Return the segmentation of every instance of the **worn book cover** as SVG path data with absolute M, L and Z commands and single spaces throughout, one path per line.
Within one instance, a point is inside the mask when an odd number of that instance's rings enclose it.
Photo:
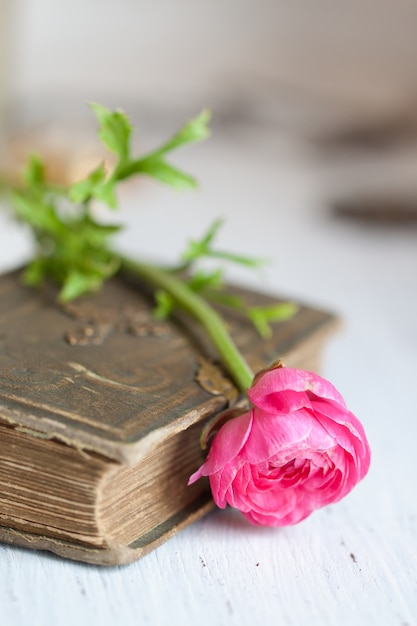
M 139 284 L 121 277 L 109 281 L 101 292 L 65 305 L 57 304 L 55 291 L 50 287 L 35 290 L 22 286 L 18 272 L 0 277 L 0 540 L 26 547 L 49 550 L 64 557 L 105 565 L 127 563 L 141 557 L 213 507 L 207 482 L 201 480 L 187 488 L 188 479 L 204 459 L 198 440 L 205 422 L 220 411 L 242 401 L 237 390 L 223 370 L 212 348 L 194 322 L 184 315 L 162 322 L 152 318 L 152 303 Z M 323 342 L 338 324 L 334 315 L 301 304 L 292 320 L 273 324 L 272 338 L 263 341 L 249 322 L 232 313 L 226 315 L 232 336 L 255 372 L 281 357 L 288 366 L 317 370 Z M 251 304 L 269 304 L 277 300 L 245 290 L 244 295 Z

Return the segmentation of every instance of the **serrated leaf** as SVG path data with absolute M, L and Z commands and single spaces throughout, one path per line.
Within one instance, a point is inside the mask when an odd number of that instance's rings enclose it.
M 210 119 L 210 112 L 204 111 L 186 124 L 169 140 L 159 148 L 139 159 L 128 159 L 116 169 L 118 179 L 122 180 L 129 177 L 133 174 L 144 173 L 178 190 L 193 189 L 198 186 L 196 179 L 168 163 L 164 158 L 166 154 L 183 145 L 192 142 L 199 141 L 206 138 L 209 133 L 208 123 Z M 108 113 L 107 109 L 105 113 L 98 111 L 103 118 Z
M 119 157 L 114 168 L 108 175 L 103 164 L 99 165 L 82 180 L 65 189 L 55 188 L 45 180 L 43 162 L 37 157 L 32 157 L 26 169 L 23 190 L 14 195 L 15 214 L 31 227 L 37 248 L 37 260 L 27 268 L 27 280 L 33 284 L 42 281 L 47 275 L 63 285 L 60 298 L 64 300 L 72 299 L 86 292 L 99 288 L 103 280 L 117 271 L 119 260 L 109 249 L 108 238 L 121 227 L 114 225 L 101 225 L 93 218 L 90 207 L 91 201 L 96 199 L 113 208 L 116 204 L 115 185 L 121 180 L 137 173 L 147 174 L 178 189 L 196 188 L 196 179 L 165 161 L 164 155 L 186 143 L 203 139 L 208 135 L 209 114 L 207 110 L 187 123 L 159 149 L 141 159 L 132 160 L 130 154 L 130 139 L 132 128 L 127 117 L 121 111 L 111 111 L 100 104 L 91 104 L 99 125 L 99 135 L 105 146 Z M 174 305 L 166 294 L 158 314 L 167 315 Z M 210 277 L 199 278 L 200 287 L 219 284 L 214 274 Z
M 112 152 L 119 156 L 120 161 L 127 161 L 130 153 L 130 139 L 132 127 L 126 115 L 120 111 L 111 111 L 102 105 L 93 102 L 90 106 L 94 112 L 99 123 L 99 137 L 107 148 Z

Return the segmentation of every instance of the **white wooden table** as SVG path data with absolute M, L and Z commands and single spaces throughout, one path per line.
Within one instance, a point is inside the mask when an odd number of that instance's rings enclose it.
M 349 405 L 365 425 L 374 454 L 370 474 L 343 502 L 318 512 L 297 526 L 280 529 L 253 528 L 233 511 L 215 511 L 142 560 L 126 567 L 106 569 L 65 561 L 48 554 L 0 545 L 0 624 L 10 626 L 156 625 L 251 626 L 255 623 L 270 625 L 368 625 L 411 626 L 417 624 L 417 228 L 366 227 L 330 217 L 322 200 L 326 170 L 314 158 L 283 150 L 271 137 L 249 133 L 234 141 L 227 135 L 181 155 L 182 163 L 199 176 L 203 188 L 197 193 L 180 194 L 148 184 L 123 191 L 123 214 L 129 228 L 119 242 L 125 251 L 173 260 L 187 238 L 199 235 L 215 216 L 223 215 L 227 220 L 219 241 L 223 247 L 271 259 L 271 264 L 261 277 L 234 271 L 232 277 L 249 285 L 289 295 L 340 313 L 345 321 L 343 331 L 328 344 L 322 371 L 341 391 Z M 2 216 L 1 223 L 0 269 L 16 266 L 28 252 L 27 238 Z

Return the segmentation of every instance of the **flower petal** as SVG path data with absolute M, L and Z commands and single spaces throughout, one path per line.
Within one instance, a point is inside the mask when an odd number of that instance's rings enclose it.
M 252 410 L 225 423 L 215 436 L 205 462 L 190 479 L 190 483 L 205 475 L 209 476 L 213 497 L 218 506 L 224 507 L 228 504 L 240 510 L 251 523 L 272 526 L 282 526 L 298 523 L 316 509 L 339 500 L 348 493 L 367 472 L 370 464 L 370 450 L 362 424 L 347 408 L 341 396 L 332 384 L 312 372 L 280 367 L 259 374 L 248 394 L 254 406 Z
M 308 409 L 302 409 L 285 416 L 276 416 L 254 408 L 252 427 L 243 450 L 242 454 L 248 463 L 257 464 L 270 460 L 284 463 L 294 458 L 303 457 L 305 450 L 326 450 L 334 447 L 335 443 L 334 438 L 314 417 Z
M 279 407 L 283 405 L 282 392 L 303 392 L 307 394 L 307 398 L 292 396 L 292 400 L 294 403 L 294 408 L 299 408 L 299 403 L 305 401 L 304 406 L 308 406 L 308 399 L 312 394 L 317 397 L 331 400 L 342 407 L 346 408 L 345 402 L 340 394 L 331 383 L 314 373 L 294 368 L 281 367 L 270 370 L 266 372 L 259 378 L 252 388 L 248 389 L 248 394 L 253 404 L 262 409 L 269 412 L 275 412 L 277 406 Z
M 205 462 L 190 478 L 188 484 L 192 484 L 202 476 L 207 476 L 219 471 L 231 460 L 235 458 L 245 444 L 251 430 L 252 424 L 252 410 L 239 416 L 225 423 L 213 439 Z

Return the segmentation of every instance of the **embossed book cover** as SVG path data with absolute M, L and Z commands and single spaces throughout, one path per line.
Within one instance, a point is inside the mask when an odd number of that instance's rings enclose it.
M 205 422 L 220 411 L 241 401 L 237 389 L 216 361 L 216 356 L 195 323 L 185 316 L 162 322 L 153 320 L 150 303 L 137 285 L 119 278 L 109 281 L 100 293 L 84 297 L 68 305 L 57 305 L 54 292 L 23 287 L 17 272 L 0 277 L 0 539 L 20 546 L 49 550 L 65 557 L 101 564 L 127 563 L 139 558 L 213 507 L 207 483 L 203 480 L 187 487 L 188 478 L 204 460 L 198 439 Z M 228 314 L 227 320 L 237 345 L 256 371 L 280 357 L 290 366 L 315 369 L 325 337 L 338 323 L 333 315 L 301 305 L 292 320 L 274 324 L 272 338 L 262 341 L 247 320 Z M 252 303 L 269 303 L 270 298 L 245 291 Z

